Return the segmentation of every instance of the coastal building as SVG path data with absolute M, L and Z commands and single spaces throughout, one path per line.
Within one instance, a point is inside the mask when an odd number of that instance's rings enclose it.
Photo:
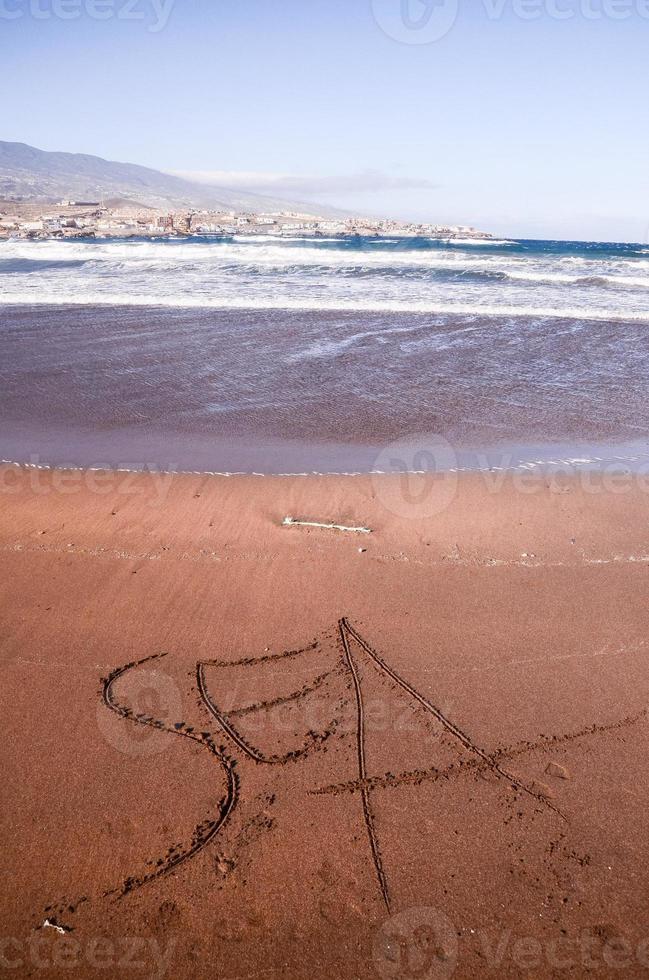
M 273 212 L 196 211 L 178 210 L 160 214 L 156 208 L 124 200 L 109 208 L 97 206 L 97 202 L 74 202 L 66 200 L 56 205 L 30 202 L 21 203 L 0 200 L 0 234 L 3 238 L 24 235 L 32 238 L 97 236 L 143 236 L 207 234 L 227 236 L 239 234 L 243 236 L 262 235 L 289 237 L 294 234 L 301 237 L 344 236 L 391 236 L 407 238 L 421 236 L 447 240 L 466 238 L 487 241 L 493 236 L 472 227 L 420 224 L 359 216 L 348 218 L 329 218 L 283 211 Z
M 317 231 L 333 234 L 344 234 L 346 229 L 345 224 L 339 221 L 321 221 L 317 223 Z

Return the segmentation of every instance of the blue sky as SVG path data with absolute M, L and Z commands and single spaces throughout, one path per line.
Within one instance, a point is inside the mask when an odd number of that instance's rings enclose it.
M 217 174 L 214 179 L 256 189 L 279 190 L 366 212 L 481 226 L 503 235 L 645 241 L 649 232 L 649 0 L 397 0 L 4 0 L 0 0 L 0 49 L 4 82 L 0 137 L 51 149 L 81 151 L 180 172 Z

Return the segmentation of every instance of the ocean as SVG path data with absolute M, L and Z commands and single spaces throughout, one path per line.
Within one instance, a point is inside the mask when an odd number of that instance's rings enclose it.
M 408 446 L 444 446 L 443 457 L 458 468 L 530 466 L 571 460 L 582 466 L 608 459 L 649 461 L 649 245 L 522 241 L 266 238 L 200 238 L 174 240 L 12 241 L 0 243 L 0 457 L 42 464 L 255 472 L 350 472 L 417 463 Z

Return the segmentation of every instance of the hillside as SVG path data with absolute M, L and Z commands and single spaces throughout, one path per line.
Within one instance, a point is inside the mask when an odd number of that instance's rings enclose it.
M 309 214 L 340 214 L 323 206 L 195 183 L 139 165 L 112 161 L 86 154 L 44 151 L 23 143 L 0 141 L 0 198 L 17 198 L 54 201 L 59 199 L 94 200 L 125 198 L 158 208 L 179 207 L 261 211 L 296 210 Z

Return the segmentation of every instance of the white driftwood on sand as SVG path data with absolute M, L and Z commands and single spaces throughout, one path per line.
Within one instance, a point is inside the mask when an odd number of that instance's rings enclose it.
M 61 934 L 65 934 L 71 930 L 65 927 L 60 926 L 54 922 L 50 921 L 47 917 L 42 924 L 42 928 L 50 928 L 55 930 Z
M 347 532 L 365 534 L 371 534 L 371 529 L 364 527 L 358 527 L 348 526 L 332 523 L 324 523 L 312 521 L 298 520 L 288 516 L 283 519 L 283 526 L 302 526 Z

